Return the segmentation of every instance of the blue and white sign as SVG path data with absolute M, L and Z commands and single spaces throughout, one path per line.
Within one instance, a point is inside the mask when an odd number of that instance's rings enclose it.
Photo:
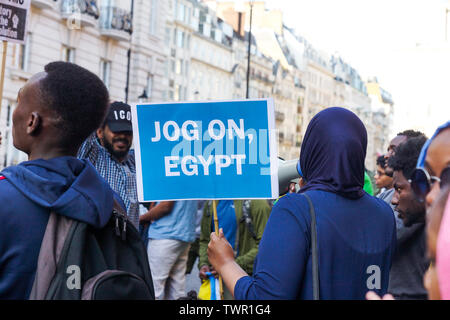
M 137 182 L 139 201 L 144 202 L 170 200 L 221 199 L 272 199 L 278 197 L 278 164 L 273 99 L 260 99 L 256 100 L 139 104 L 132 105 L 132 115 L 137 174 Z

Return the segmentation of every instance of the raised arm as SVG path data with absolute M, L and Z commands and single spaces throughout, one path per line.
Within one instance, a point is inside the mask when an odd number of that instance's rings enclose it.
M 285 300 L 297 298 L 304 276 L 309 255 L 309 234 L 308 221 L 301 215 L 294 214 L 291 210 L 307 210 L 307 208 L 289 208 L 291 202 L 286 199 L 281 199 L 273 209 L 260 244 L 252 277 L 247 276 L 236 268 L 236 262 L 230 260 L 229 252 L 224 243 L 225 239 L 218 238 L 214 235 L 210 235 L 214 241 L 210 241 L 209 252 L 209 258 L 214 267 L 222 276 L 226 285 L 238 300 L 281 299 Z

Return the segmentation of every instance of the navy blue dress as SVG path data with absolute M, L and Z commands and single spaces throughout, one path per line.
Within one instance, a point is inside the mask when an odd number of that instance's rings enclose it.
M 319 263 L 320 299 L 365 299 L 366 291 L 373 290 L 379 294 L 385 294 L 388 287 L 390 266 L 396 243 L 396 231 L 394 215 L 391 208 L 383 201 L 366 194 L 358 199 L 348 199 L 334 193 L 320 190 L 314 190 L 306 192 L 311 198 L 316 211 Z M 310 215 L 306 198 L 300 194 L 289 194 L 279 200 L 273 209 L 259 246 L 259 250 L 254 266 L 253 277 L 246 276 L 238 280 L 234 290 L 236 300 L 271 299 L 313 299 L 313 294 L 310 246 Z

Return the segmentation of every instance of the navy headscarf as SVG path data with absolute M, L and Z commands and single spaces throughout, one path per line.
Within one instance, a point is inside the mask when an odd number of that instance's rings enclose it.
M 309 190 L 319 190 L 332 192 L 350 199 L 360 199 L 364 194 L 363 187 L 364 183 L 365 161 L 367 145 L 367 132 L 363 123 L 355 114 L 346 109 L 338 107 L 332 107 L 319 112 L 309 123 L 301 148 L 300 159 L 300 165 L 303 176 L 307 183 L 300 191 L 302 193 Z

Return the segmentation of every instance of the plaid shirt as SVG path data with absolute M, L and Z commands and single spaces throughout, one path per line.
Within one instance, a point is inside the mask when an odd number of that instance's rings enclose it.
M 137 195 L 136 178 L 136 172 L 134 150 L 131 149 L 125 161 L 121 163 L 116 160 L 99 142 L 95 133 L 93 133 L 82 145 L 78 152 L 78 158 L 83 159 L 88 159 L 94 166 L 102 177 L 108 182 L 111 187 L 122 199 L 127 209 L 128 217 L 137 229 L 139 226 L 139 204 Z

